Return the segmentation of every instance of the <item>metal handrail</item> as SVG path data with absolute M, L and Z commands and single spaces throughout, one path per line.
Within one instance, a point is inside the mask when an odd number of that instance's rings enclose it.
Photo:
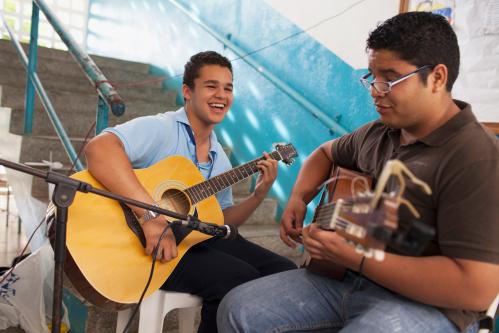
M 285 93 L 301 105 L 315 117 L 328 127 L 330 131 L 339 135 L 343 135 L 349 133 L 348 131 L 319 108 L 292 88 L 290 86 L 249 56 L 244 51 L 221 34 L 217 32 L 201 21 L 202 20 L 184 6 L 175 0 L 168 0 L 176 7 L 214 37 L 229 48 L 243 60 Z
M 46 4 L 44 0 L 33 0 L 32 5 L 32 16 L 30 37 L 29 54 L 27 58 L 19 42 L 1 15 L 2 22 L 9 34 L 19 56 L 28 73 L 27 77 L 25 103 L 24 126 L 24 134 L 32 134 L 32 124 L 34 105 L 34 95 L 36 90 L 45 109 L 71 161 L 73 161 L 75 169 L 78 171 L 84 169 L 57 115 L 54 110 L 53 106 L 42 85 L 36 72 L 37 61 L 38 37 L 39 9 L 43 12 L 48 21 L 52 26 L 67 47 L 69 52 L 77 62 L 93 85 L 98 93 L 96 124 L 96 134 L 100 133 L 108 124 L 108 111 L 111 110 L 115 116 L 120 116 L 124 114 L 125 110 L 125 105 L 122 98 L 116 90 L 110 83 L 87 53 L 82 50 L 71 36 L 63 27 L 58 19 Z
M 37 5 L 44 14 L 47 19 L 62 40 L 68 48 L 68 50 L 78 63 L 103 99 L 107 104 L 115 116 L 121 116 L 125 111 L 125 105 L 122 98 L 115 89 L 109 82 L 86 52 L 81 49 L 69 33 L 67 33 L 58 19 L 46 4 L 44 0 L 33 0 L 33 3 Z
M 82 170 L 83 166 L 78 158 L 76 153 L 63 126 L 54 110 L 54 108 L 42 85 L 36 72 L 28 72 L 28 59 L 24 51 L 17 38 L 4 19 L 3 15 L 0 11 L 0 18 L 12 41 L 21 61 L 28 73 L 29 78 L 34 85 L 42 104 L 46 111 L 69 157 L 74 162 L 76 170 Z

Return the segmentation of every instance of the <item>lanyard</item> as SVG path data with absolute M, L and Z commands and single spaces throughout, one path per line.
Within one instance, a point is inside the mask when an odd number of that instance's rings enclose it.
M 194 146 L 194 161 L 197 168 L 201 171 L 200 163 L 199 162 L 197 158 L 196 145 L 195 137 L 191 128 L 189 125 L 185 124 L 185 127 L 189 137 Z M 212 171 L 213 169 L 214 161 L 211 156 L 211 151 L 209 151 L 209 156 L 211 163 L 207 177 L 207 180 L 211 178 Z

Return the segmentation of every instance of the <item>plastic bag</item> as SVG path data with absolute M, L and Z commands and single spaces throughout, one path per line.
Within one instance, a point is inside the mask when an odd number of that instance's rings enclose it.
M 49 333 L 49 329 L 51 321 L 53 291 L 54 269 L 54 253 L 48 242 L 18 264 L 10 276 L 0 284 L 0 329 L 19 326 L 28 333 Z M 61 319 L 61 332 L 67 332 L 70 327 L 67 310 L 63 304 L 63 309 L 64 315 Z

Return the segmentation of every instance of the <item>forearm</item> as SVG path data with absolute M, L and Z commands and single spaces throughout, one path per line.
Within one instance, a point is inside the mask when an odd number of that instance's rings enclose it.
M 227 208 L 223 210 L 225 224 L 236 226 L 236 227 L 242 225 L 256 209 L 260 205 L 264 198 L 259 198 L 253 193 L 240 203 Z
M 498 287 L 497 265 L 468 261 L 457 260 L 443 256 L 421 257 L 411 257 L 387 254 L 384 261 L 378 262 L 372 259 L 366 260 L 363 273 L 369 278 L 389 289 L 406 297 L 423 303 L 441 307 L 481 311 L 488 307 L 497 293 Z M 470 268 L 469 263 L 475 268 Z
M 318 192 L 318 187 L 329 177 L 333 161 L 331 154 L 332 140 L 322 145 L 312 152 L 312 153 L 306 160 L 301 168 L 291 194 L 291 199 L 297 199 L 302 200 L 306 203 L 310 202 Z

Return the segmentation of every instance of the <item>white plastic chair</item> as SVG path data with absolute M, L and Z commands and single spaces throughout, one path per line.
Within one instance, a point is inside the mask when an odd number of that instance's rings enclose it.
M 485 315 L 493 321 L 499 304 L 499 294 L 497 294 L 496 297 L 489 308 L 488 309 Z M 478 333 L 493 333 L 487 328 L 483 328 L 478 331 Z
M 197 307 L 202 306 L 202 298 L 187 293 L 173 292 L 158 290 L 143 301 L 140 309 L 140 313 L 138 333 L 159 333 L 163 332 L 163 325 L 164 319 L 167 313 L 174 309 L 179 309 L 178 317 L 179 321 L 179 333 L 194 333 L 194 323 Z M 132 313 L 132 308 L 118 312 L 116 333 L 122 333 Z

